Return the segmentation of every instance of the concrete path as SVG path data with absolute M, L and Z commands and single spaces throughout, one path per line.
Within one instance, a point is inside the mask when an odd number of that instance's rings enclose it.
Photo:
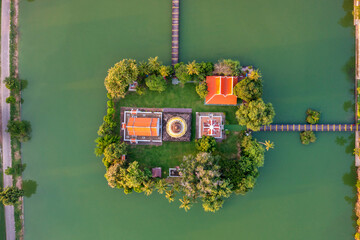
M 2 0 L 1 19 L 1 78 L 0 76 L 1 84 L 1 116 L 2 126 L 1 130 L 2 134 L 2 151 L 3 169 L 4 187 L 11 186 L 13 181 L 12 176 L 7 175 L 4 173 L 5 169 L 12 166 L 10 135 L 6 131 L 6 127 L 8 122 L 10 118 L 10 105 L 5 102 L 6 98 L 10 96 L 10 92 L 3 83 L 4 79 L 9 76 L 10 69 L 9 62 L 9 45 L 10 23 L 10 0 Z M 15 240 L 15 231 L 14 210 L 14 206 L 5 206 L 5 213 L 6 235 L 6 240 Z

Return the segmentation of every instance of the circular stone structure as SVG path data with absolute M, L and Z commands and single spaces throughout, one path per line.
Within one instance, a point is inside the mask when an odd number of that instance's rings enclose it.
M 182 117 L 172 117 L 167 123 L 166 127 L 166 131 L 168 134 L 169 135 L 174 138 L 179 138 L 183 136 L 186 133 L 187 129 L 187 125 L 185 121 Z

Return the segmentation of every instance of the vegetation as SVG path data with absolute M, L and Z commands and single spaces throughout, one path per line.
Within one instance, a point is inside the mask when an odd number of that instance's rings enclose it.
M 212 72 L 214 68 L 214 65 L 210 62 L 206 62 L 196 63 L 196 61 L 191 62 L 187 63 L 189 64 L 185 64 L 182 62 L 179 63 L 174 66 L 175 71 L 175 75 L 182 84 L 192 81 L 198 82 L 202 81 L 208 76 L 212 75 Z
M 0 199 L 3 203 L 5 205 L 14 205 L 19 201 L 20 200 L 18 199 L 24 195 L 24 191 L 21 189 L 16 188 L 18 187 L 13 186 L 12 187 L 8 187 L 6 188 L 1 192 L 0 193 Z
M 10 120 L 8 123 L 7 128 L 7 132 L 9 132 L 13 138 L 14 138 L 21 142 L 25 142 L 29 140 L 30 140 L 31 128 L 30 122 L 28 121 L 23 120 L 23 121 L 14 120 Z
M 116 99 L 120 98 L 124 98 L 127 90 L 130 83 L 136 81 L 139 74 L 139 71 L 135 60 L 131 59 L 124 59 L 117 63 L 113 67 L 109 69 L 107 77 L 105 79 L 105 86 L 108 92 L 112 98 Z
M 316 137 L 314 132 L 312 131 L 304 131 L 300 133 L 300 139 L 302 144 L 307 145 L 316 141 Z
M 271 103 L 265 104 L 262 99 L 258 99 L 241 105 L 236 113 L 236 118 L 237 118 L 240 125 L 244 125 L 249 129 L 253 130 L 254 131 L 258 131 L 262 125 L 267 125 L 271 124 L 275 115 L 275 112 L 273 107 Z
M 196 91 L 199 96 L 201 99 L 205 99 L 208 94 L 207 85 L 205 81 L 203 81 L 196 85 Z
M 247 102 L 249 102 L 253 100 L 257 100 L 261 98 L 262 96 L 263 91 L 263 87 L 262 82 L 260 78 L 254 78 L 246 77 L 246 78 L 237 83 L 234 88 L 234 92 L 237 97 Z
M 241 68 L 240 63 L 239 61 L 235 61 L 230 59 L 223 59 L 225 60 L 220 60 L 214 65 L 214 69 L 213 73 L 214 75 L 227 76 L 237 76 L 239 75 L 241 71 L 240 68 Z
M 220 166 L 216 165 L 220 158 L 217 156 L 213 156 L 209 153 L 201 152 L 195 156 L 191 155 L 184 157 L 180 167 L 183 176 L 181 182 L 185 195 L 194 201 L 197 198 L 202 198 L 203 205 L 204 210 L 214 212 L 218 210 L 222 207 L 225 198 L 230 196 L 232 187 L 229 180 L 225 180 L 221 179 Z
M 147 77 L 145 81 L 146 82 L 146 86 L 152 91 L 162 92 L 166 90 L 166 88 L 167 84 L 165 79 L 161 76 L 152 75 L 148 77 Z
M 210 136 L 205 136 L 205 135 L 201 137 L 203 138 L 198 139 L 195 141 L 196 145 L 196 149 L 201 152 L 211 152 L 215 151 L 216 147 L 216 141 L 214 137 Z
M 307 115 L 306 120 L 309 124 L 315 124 L 319 122 L 320 116 L 320 112 L 310 109 L 309 108 L 306 112 Z
M 14 96 L 10 96 L 6 98 L 6 103 L 9 103 L 12 104 L 10 103 L 15 104 L 16 102 L 16 98 Z

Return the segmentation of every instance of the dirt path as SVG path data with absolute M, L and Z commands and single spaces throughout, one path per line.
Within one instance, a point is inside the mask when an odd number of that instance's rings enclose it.
M 1 129 L 2 139 L 2 153 L 3 169 L 4 187 L 11 186 L 13 181 L 12 176 L 4 173 L 5 169 L 12 166 L 10 136 L 5 130 L 8 122 L 10 118 L 10 105 L 5 102 L 6 98 L 10 95 L 10 91 L 7 89 L 3 83 L 4 79 L 9 76 L 9 51 L 10 17 L 10 0 L 2 0 L 1 19 L 1 78 L 0 76 L 1 84 L 1 117 L 2 125 Z M 14 206 L 5 206 L 5 213 L 6 235 L 6 240 L 15 240 L 15 231 L 14 210 Z

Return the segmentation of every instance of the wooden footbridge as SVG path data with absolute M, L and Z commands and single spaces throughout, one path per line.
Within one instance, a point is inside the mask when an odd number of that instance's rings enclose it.
M 358 131 L 359 129 L 359 125 L 357 124 L 272 124 L 274 125 L 262 126 L 261 125 L 260 131 L 312 131 L 329 132 L 354 131 Z
M 179 11 L 180 13 L 179 5 L 179 1 L 181 0 L 172 0 L 172 65 L 174 65 L 178 63 L 179 61 Z

